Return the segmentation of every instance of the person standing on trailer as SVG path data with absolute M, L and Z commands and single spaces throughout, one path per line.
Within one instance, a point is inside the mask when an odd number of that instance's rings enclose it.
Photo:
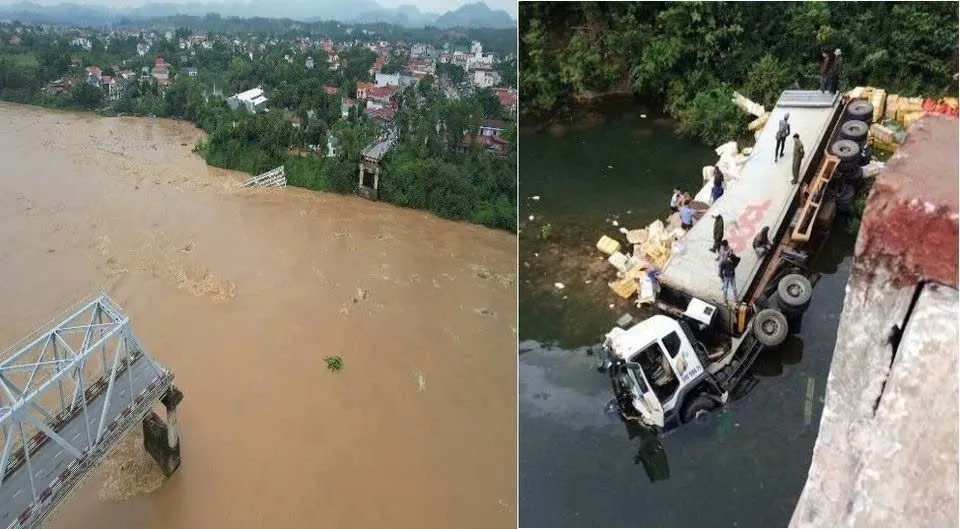
M 718 252 L 718 257 L 714 260 L 722 261 L 728 257 L 732 253 L 732 249 L 729 246 L 729 242 L 725 239 L 721 241 Z
M 784 156 L 785 141 L 789 137 L 791 130 L 789 122 L 790 113 L 785 113 L 784 117 L 778 124 L 778 130 L 776 134 L 775 159 L 775 163 Z
M 724 176 L 720 169 L 715 166 L 714 169 L 713 186 L 711 190 L 711 201 L 714 202 L 723 195 L 724 191 Z
M 719 274 L 722 281 L 721 288 L 725 305 L 729 305 L 730 295 L 735 300 L 738 298 L 735 277 L 735 269 L 740 258 L 731 252 L 720 262 L 719 269 Z
M 841 49 L 837 48 L 834 52 L 834 58 L 831 65 L 829 78 L 830 90 L 829 90 L 831 94 L 835 94 L 838 90 L 840 77 L 843 72 L 843 59 Z
M 717 252 L 719 249 L 724 238 L 724 220 L 720 214 L 714 214 L 713 216 L 715 220 L 713 228 L 713 235 L 714 243 L 710 250 L 712 252 Z
M 684 230 L 690 230 L 693 225 L 695 213 L 696 213 L 694 209 L 690 206 L 688 202 L 684 202 L 679 209 L 679 215 L 681 222 L 681 228 Z
M 792 166 L 792 173 L 793 177 L 790 184 L 797 184 L 799 179 L 801 162 L 805 153 L 803 144 L 800 140 L 799 134 L 797 133 L 793 134 L 794 143 Z
M 828 51 L 822 51 L 821 56 L 819 70 L 820 81 L 819 90 L 821 93 L 825 93 L 831 86 L 830 81 L 831 81 L 830 74 L 832 69 L 833 61 L 832 57 Z

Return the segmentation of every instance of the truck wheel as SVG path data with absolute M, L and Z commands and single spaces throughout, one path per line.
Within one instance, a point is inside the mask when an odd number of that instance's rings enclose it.
M 762 344 L 768 347 L 775 347 L 781 345 L 786 339 L 788 332 L 788 323 L 784 314 L 777 310 L 773 309 L 764 309 L 755 316 L 753 322 L 753 331 L 758 340 Z
M 849 164 L 859 161 L 860 149 L 859 145 L 855 142 L 847 139 L 842 139 L 834 142 L 830 147 L 830 153 L 838 158 L 839 158 L 840 164 Z
M 787 305 L 793 307 L 798 307 L 806 305 L 810 301 L 812 294 L 812 286 L 809 280 L 801 274 L 789 274 L 781 279 L 778 284 L 778 294 L 782 302 Z
M 856 120 L 868 123 L 872 122 L 874 109 L 873 105 L 868 101 L 862 100 L 858 100 L 851 103 L 847 106 L 846 113 L 848 120 Z
M 717 405 L 716 402 L 705 395 L 699 394 L 691 399 L 685 404 L 681 414 L 682 423 L 688 423 L 693 421 L 704 414 L 716 409 Z
M 840 130 L 840 138 L 850 140 L 856 142 L 858 145 L 863 143 L 867 137 L 869 129 L 869 125 L 865 122 L 857 120 L 851 120 L 842 124 Z

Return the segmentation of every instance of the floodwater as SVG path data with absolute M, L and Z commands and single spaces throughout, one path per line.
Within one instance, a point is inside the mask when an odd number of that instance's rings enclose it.
M 439 219 L 424 212 L 300 189 L 238 190 L 232 187 L 243 175 L 206 167 L 191 150 L 201 133 L 188 124 L 154 119 L 108 118 L 0 104 L 0 258 L 1 342 L 11 344 L 72 303 L 102 287 L 131 315 L 135 331 L 150 353 L 174 372 L 185 397 L 180 409 L 182 467 L 166 482 L 143 450 L 138 428 L 51 521 L 51 528 L 374 527 L 513 527 L 516 519 L 516 355 L 516 239 L 509 234 Z M 343 370 L 329 372 L 323 358 L 340 354 Z
M 811 310 L 804 316 L 800 334 L 759 360 L 744 395 L 703 423 L 681 427 L 658 441 L 628 431 L 622 422 L 605 414 L 604 406 L 611 397 L 609 378 L 595 370 L 596 362 L 587 352 L 629 307 L 606 286 L 616 273 L 594 247 L 601 234 L 618 235 L 612 220 L 632 230 L 666 216 L 672 187 L 699 190 L 701 166 L 717 161 L 711 148 L 676 138 L 668 122 L 640 117 L 641 109 L 622 102 L 594 113 L 589 125 L 575 128 L 546 127 L 521 131 L 521 148 L 520 339 L 520 526 L 525 527 L 774 527 L 787 525 L 806 478 L 819 423 L 823 396 L 855 240 L 838 225 L 812 267 L 822 275 L 815 287 Z

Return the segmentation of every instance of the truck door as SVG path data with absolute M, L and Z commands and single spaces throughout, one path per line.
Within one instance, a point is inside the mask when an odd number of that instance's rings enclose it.
M 692 346 L 686 339 L 687 338 L 676 331 L 672 331 L 661 339 L 661 345 L 666 352 L 670 363 L 680 381 L 681 387 L 700 376 L 704 372 L 704 368 L 700 362 Z
M 645 376 L 641 367 L 635 363 L 629 363 L 626 368 L 638 391 L 634 396 L 633 403 L 634 407 L 641 415 L 641 419 L 645 424 L 658 427 L 663 429 L 664 423 L 664 414 L 662 406 L 658 398 L 653 391 Z

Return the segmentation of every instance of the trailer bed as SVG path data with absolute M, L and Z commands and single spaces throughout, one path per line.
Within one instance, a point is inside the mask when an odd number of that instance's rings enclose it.
M 774 108 L 752 152 L 743 167 L 739 180 L 718 199 L 682 239 L 683 251 L 673 253 L 662 270 L 660 280 L 666 286 L 715 305 L 722 305 L 723 298 L 715 253 L 709 251 L 713 244 L 713 214 L 720 213 L 725 220 L 725 236 L 735 253 L 742 259 L 736 273 L 737 302 L 741 302 L 761 269 L 762 262 L 752 248 L 752 241 L 762 227 L 769 226 L 772 242 L 776 245 L 776 236 L 789 221 L 790 206 L 800 191 L 800 185 L 791 185 L 792 169 L 793 133 L 798 133 L 805 148 L 805 156 L 801 168 L 801 179 L 812 162 L 817 160 L 816 152 L 824 147 L 831 134 L 831 124 L 842 101 L 840 96 L 816 91 L 791 90 L 783 93 Z M 785 113 L 790 113 L 791 134 L 784 149 L 785 158 L 774 164 L 775 137 L 779 122 Z

